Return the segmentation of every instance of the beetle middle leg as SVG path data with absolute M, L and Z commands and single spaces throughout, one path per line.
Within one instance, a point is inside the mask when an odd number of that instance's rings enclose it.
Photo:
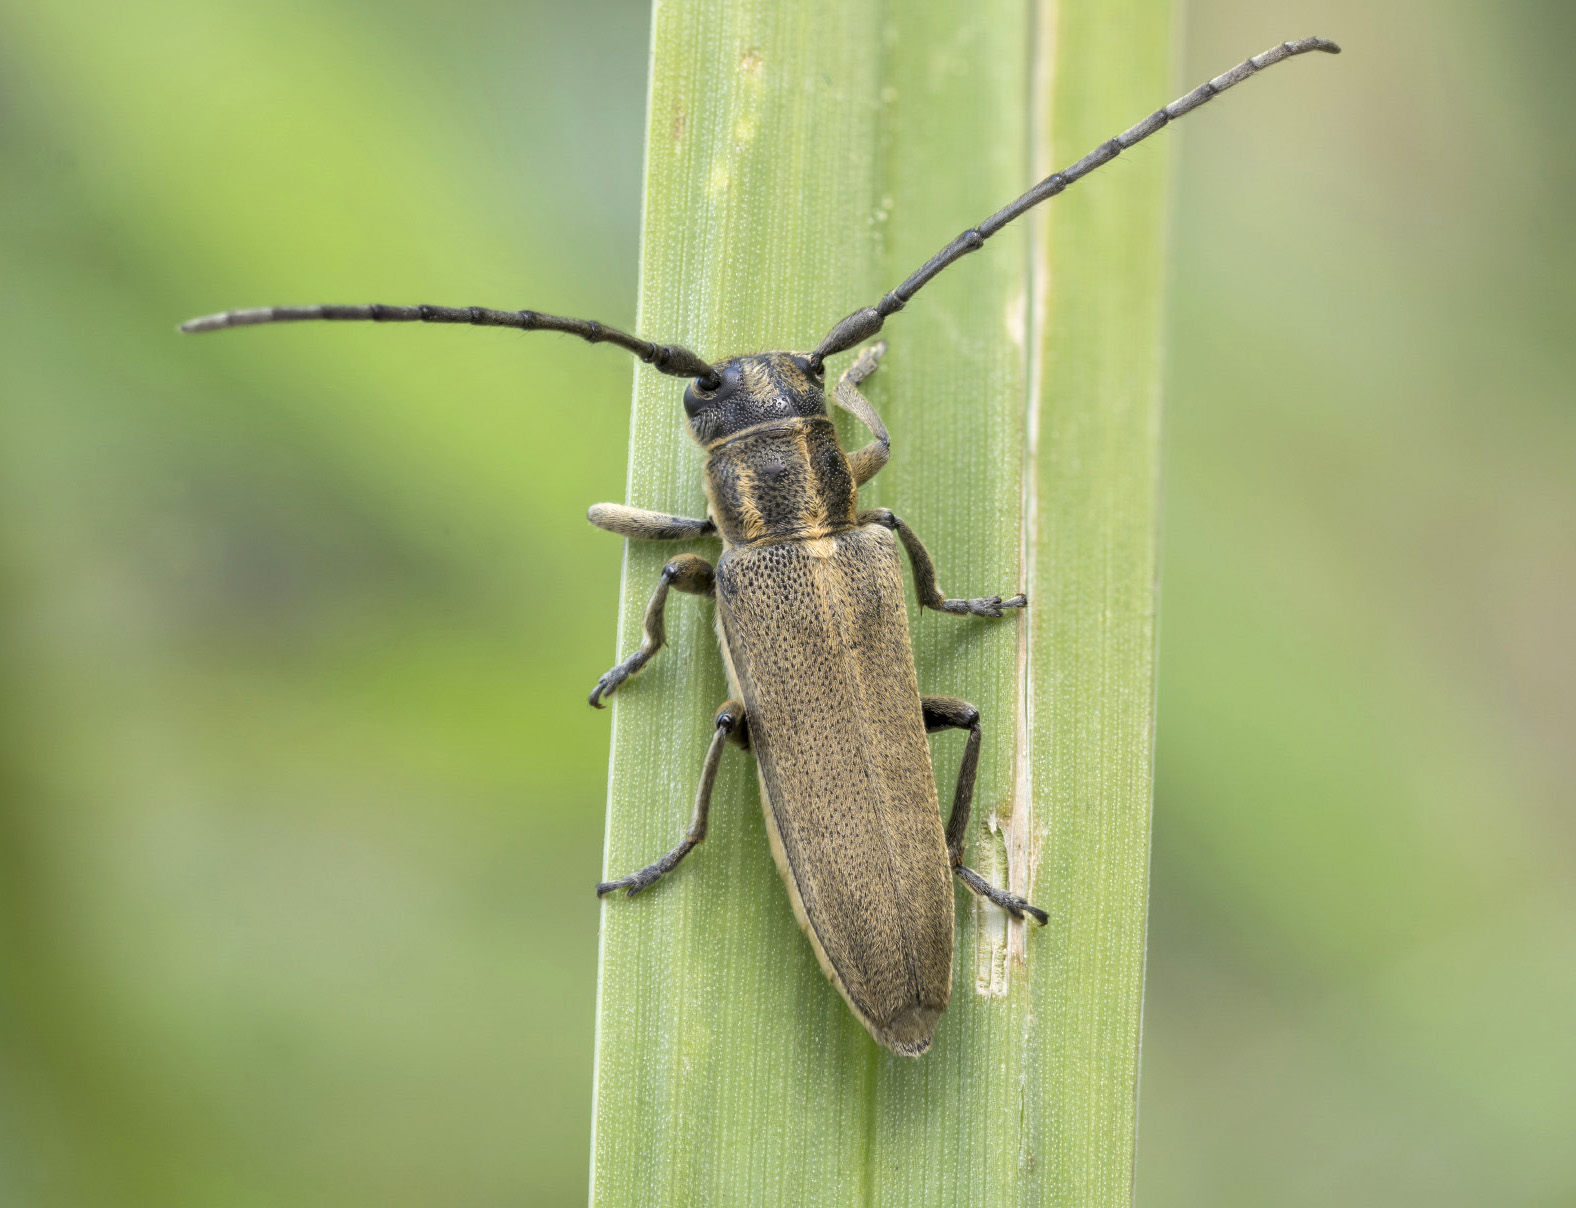
M 603 707 L 602 698 L 610 695 L 626 680 L 644 667 L 666 641 L 664 616 L 669 587 L 686 593 L 710 597 L 714 595 L 715 585 L 713 566 L 697 554 L 687 553 L 676 556 L 665 565 L 647 608 L 643 622 L 642 642 L 636 651 L 602 675 L 589 697 L 589 703 L 598 708 Z
M 630 898 L 649 887 L 674 868 L 705 838 L 711 799 L 724 745 L 729 740 L 748 748 L 748 727 L 743 704 L 736 700 L 728 700 L 720 707 L 715 717 L 715 731 L 705 758 L 691 822 L 682 841 L 659 860 L 634 873 L 614 881 L 598 883 L 597 894 L 601 897 L 622 888 Z
M 933 562 L 923 543 L 903 521 L 887 508 L 862 511 L 855 517 L 860 525 L 879 524 L 892 530 L 898 537 L 907 551 L 912 567 L 918 599 L 922 607 L 955 615 L 969 615 L 1000 618 L 1005 610 L 1026 607 L 1026 595 L 1019 594 L 1006 599 L 996 596 L 968 599 L 947 598 L 941 589 Z
M 946 840 L 949 862 L 954 873 L 973 893 L 986 898 L 1020 920 L 1029 915 L 1043 925 L 1048 922 L 1048 914 L 1019 896 L 993 886 L 976 871 L 962 864 L 974 790 L 982 731 L 977 707 L 957 698 L 936 696 L 921 698 L 924 723 L 929 734 L 946 729 L 967 729 L 969 733 L 958 775 L 953 804 L 946 828 Z

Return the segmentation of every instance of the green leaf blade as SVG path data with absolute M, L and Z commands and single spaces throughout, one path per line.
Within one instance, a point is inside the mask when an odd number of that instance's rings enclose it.
M 861 496 L 904 517 L 929 545 L 952 595 L 1009 594 L 1027 585 L 1031 615 L 992 622 L 910 612 L 922 692 L 962 696 L 980 707 L 986 731 L 969 862 L 1052 910 L 1052 926 L 1028 933 L 960 890 L 954 994 L 930 1054 L 911 1062 L 876 1047 L 820 972 L 770 859 L 749 757 L 726 753 L 706 843 L 655 890 L 604 907 L 592 1196 L 597 1204 L 1110 1203 L 1130 1197 L 1150 795 L 1161 240 L 1165 153 L 1155 149 L 1133 170 L 1108 169 L 944 274 L 888 325 L 889 354 L 868 392 L 894 434 L 894 461 Z M 715 356 L 774 347 L 809 348 L 838 317 L 877 298 L 958 232 L 1164 100 L 1171 17 L 1157 0 L 1057 8 L 996 0 L 965 13 L 937 4 L 730 5 L 708 1 L 656 5 L 640 331 Z M 680 596 L 669 605 L 670 646 L 616 698 L 607 867 L 616 876 L 670 848 L 686 823 L 715 708 L 728 693 L 707 603 Z M 677 382 L 637 372 L 629 501 L 698 515 L 702 456 L 686 436 Z M 644 603 L 672 546 L 627 548 L 620 651 L 637 642 Z M 939 735 L 933 743 L 942 807 L 949 805 L 962 736 Z M 839 420 L 848 444 L 867 438 Z

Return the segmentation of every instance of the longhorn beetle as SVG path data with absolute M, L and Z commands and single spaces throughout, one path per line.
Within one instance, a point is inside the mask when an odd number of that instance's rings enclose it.
M 1315 37 L 1280 44 L 1202 85 L 1043 181 L 984 221 L 960 234 L 874 306 L 859 309 L 833 325 L 814 351 L 740 354 L 714 363 L 679 345 L 657 344 L 598 322 L 532 312 L 431 306 L 333 305 L 236 310 L 194 319 L 181 326 L 187 332 L 299 320 L 415 321 L 558 331 L 619 346 L 666 375 L 692 379 L 682 398 L 693 436 L 706 451 L 707 518 L 689 518 L 606 502 L 589 508 L 590 523 L 628 538 L 659 541 L 720 536 L 723 550 L 715 565 L 690 552 L 666 563 L 646 610 L 640 647 L 600 678 L 588 699 L 597 708 L 665 644 L 664 611 L 670 590 L 713 598 L 731 696 L 717 711 L 688 830 L 679 845 L 645 868 L 596 887 L 600 897 L 621 889 L 633 897 L 669 873 L 705 838 L 710 800 L 725 742 L 754 750 L 769 840 L 796 914 L 826 974 L 876 1040 L 901 1056 L 925 1053 L 950 995 L 954 938 L 951 875 L 1013 916 L 1047 922 L 1046 912 L 989 882 L 962 862 L 982 734 L 979 710 L 956 697 L 920 696 L 910 644 L 897 544 L 908 552 L 920 606 L 960 616 L 997 618 L 1026 605 L 1026 597 L 948 598 L 920 538 L 888 509 L 857 510 L 858 489 L 888 462 L 889 433 L 858 387 L 877 368 L 885 343 L 867 345 L 837 381 L 830 400 L 859 419 L 876 439 L 851 453 L 841 449 L 826 408 L 825 360 L 867 341 L 930 280 L 1020 216 L 1168 124 L 1264 68 L 1306 51 L 1340 52 L 1335 43 Z M 945 728 L 969 731 L 948 818 L 943 828 L 925 735 Z

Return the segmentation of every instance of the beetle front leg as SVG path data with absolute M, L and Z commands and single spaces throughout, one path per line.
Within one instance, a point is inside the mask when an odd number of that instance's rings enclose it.
M 741 746 L 748 747 L 748 729 L 743 704 L 736 700 L 729 700 L 720 707 L 715 717 L 715 731 L 705 758 L 691 822 L 684 837 L 678 845 L 656 862 L 634 873 L 614 881 L 598 883 L 597 894 L 601 897 L 622 888 L 630 898 L 649 887 L 674 868 L 705 838 L 711 799 L 724 744 L 730 740 Z
M 665 565 L 647 608 L 643 623 L 643 637 L 638 649 L 603 675 L 588 698 L 592 707 L 603 708 L 602 700 L 613 693 L 624 681 L 641 670 L 665 642 L 664 612 L 670 586 L 682 592 L 709 597 L 714 594 L 714 573 L 712 565 L 696 554 L 688 553 L 676 556 Z
M 848 461 L 856 487 L 864 484 L 886 465 L 890 457 L 890 438 L 886 428 L 869 402 L 858 389 L 859 384 L 874 373 L 886 348 L 885 341 L 878 341 L 861 350 L 853 363 L 840 377 L 833 391 L 833 399 L 836 404 L 857 417 L 877 437 L 874 441 L 848 454 Z
M 588 508 L 587 518 L 593 525 L 629 538 L 645 540 L 675 540 L 711 536 L 715 534 L 715 526 L 711 520 L 685 517 L 613 503 L 597 503 Z
M 948 697 L 924 697 L 921 701 L 926 730 L 931 733 L 945 729 L 967 729 L 969 733 L 956 784 L 953 804 L 946 828 L 946 840 L 949 862 L 954 874 L 975 893 L 986 898 L 1020 920 L 1029 914 L 1042 925 L 1048 923 L 1048 914 L 1025 899 L 992 885 L 980 874 L 962 864 L 975 784 L 982 733 L 978 709 L 968 702 Z
M 894 531 L 907 551 L 912 567 L 918 599 L 922 607 L 955 615 L 969 615 L 998 618 L 1003 615 L 1003 610 L 1026 607 L 1026 595 L 1019 594 L 1007 599 L 997 596 L 968 599 L 952 599 L 945 596 L 939 583 L 933 561 L 923 544 L 908 526 L 888 509 L 873 509 L 858 513 L 857 522 L 861 524 L 879 524 Z

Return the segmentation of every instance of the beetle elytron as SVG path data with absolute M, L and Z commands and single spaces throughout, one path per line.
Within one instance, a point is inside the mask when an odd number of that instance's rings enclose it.
M 622 888 L 632 897 L 672 871 L 705 836 L 711 792 L 726 741 L 754 750 L 770 842 L 797 916 L 825 972 L 875 1039 L 901 1056 L 924 1054 L 951 993 L 953 947 L 952 875 L 1015 917 L 1048 921 L 1044 911 L 990 883 L 962 863 L 982 731 L 978 710 L 957 698 L 920 696 L 909 639 L 897 543 L 908 551 L 921 606 L 959 615 L 994 617 L 1026 605 L 1025 596 L 948 599 L 920 539 L 892 511 L 858 511 L 857 490 L 886 464 L 891 445 L 884 425 L 857 388 L 878 363 L 885 344 L 867 346 L 838 380 L 831 399 L 870 428 L 875 441 L 846 454 L 826 413 L 825 360 L 867 341 L 930 280 L 1013 220 L 1167 124 L 1265 67 L 1308 51 L 1340 52 L 1329 40 L 1309 38 L 1276 46 L 1203 85 L 1051 176 L 976 227 L 966 230 L 879 302 L 843 318 L 809 353 L 769 352 L 736 356 L 713 364 L 681 346 L 656 344 L 599 323 L 532 312 L 426 306 L 311 306 L 239 310 L 195 319 L 181 326 L 187 332 L 295 320 L 419 321 L 559 331 L 620 346 L 666 375 L 693 379 L 682 397 L 693 436 L 706 449 L 707 518 L 685 518 L 612 503 L 592 506 L 591 523 L 629 538 L 654 541 L 720 536 L 724 550 L 714 565 L 692 552 L 669 560 L 649 601 L 640 648 L 601 677 L 589 699 L 596 706 L 647 663 L 664 642 L 664 611 L 669 589 L 713 598 L 732 697 L 718 709 L 688 832 L 674 849 L 646 868 L 596 887 L 600 896 Z M 943 829 L 925 735 L 946 727 L 969 731 L 950 814 Z

